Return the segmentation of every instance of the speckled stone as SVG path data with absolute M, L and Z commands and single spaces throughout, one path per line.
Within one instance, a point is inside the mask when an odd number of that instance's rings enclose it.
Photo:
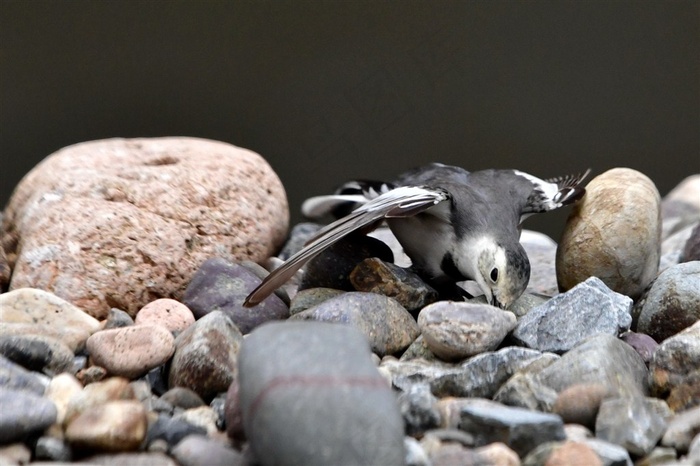
M 2 312 L 0 316 L 0 321 L 6 323 L 23 323 L 43 325 L 59 328 L 65 327 L 84 331 L 89 334 L 97 330 L 100 324 L 98 320 L 74 305 L 49 292 L 32 288 L 23 288 L 14 290 L 0 295 L 0 308 Z
M 176 335 L 194 323 L 195 320 L 192 311 L 185 305 L 172 299 L 162 298 L 149 303 L 138 311 L 135 320 L 135 324 L 148 324 L 161 325 Z
M 651 394 L 661 397 L 666 396 L 678 387 L 683 386 L 700 366 L 700 320 L 693 325 L 677 334 L 661 342 L 654 353 L 649 365 Z
M 10 289 L 33 287 L 48 290 L 102 319 L 112 306 L 124 309 L 132 315 L 156 296 L 179 299 L 198 265 L 211 256 L 221 256 L 231 260 L 249 259 L 260 261 L 271 255 L 283 242 L 287 232 L 289 215 L 285 192 L 280 180 L 262 157 L 251 151 L 221 142 L 195 138 L 170 137 L 143 139 L 113 139 L 85 142 L 65 148 L 46 158 L 19 183 L 7 206 L 3 220 L 3 245 L 13 272 Z
M 220 311 L 214 311 L 200 319 L 177 337 L 176 344 L 176 350 L 171 363 L 169 377 L 169 387 L 181 386 L 191 389 L 206 401 L 210 400 L 219 393 L 224 392 L 235 379 L 237 372 L 237 359 L 240 346 L 243 341 L 243 336 L 235 325 Z
M 143 375 L 152 369 L 164 363 L 171 357 L 175 350 L 174 337 L 168 329 L 159 325 L 147 325 L 146 324 L 106 330 L 94 333 L 87 341 L 87 349 L 94 363 L 107 369 L 110 374 L 131 378 L 136 378 Z
M 476 304 L 457 302 L 441 301 L 424 307 L 418 317 L 418 324 L 424 339 L 429 349 L 440 358 L 447 360 L 458 360 L 487 351 L 495 350 L 505 337 L 516 325 L 516 318 L 514 314 L 486 304 Z

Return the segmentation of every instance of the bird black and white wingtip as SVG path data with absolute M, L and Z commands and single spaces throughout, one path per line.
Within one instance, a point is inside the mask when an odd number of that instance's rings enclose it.
M 575 202 L 581 198 L 585 193 L 585 189 L 582 185 L 583 180 L 589 175 L 590 169 L 584 172 L 579 174 L 563 176 L 544 180 L 523 172 L 516 170 L 513 172 L 517 175 L 525 178 L 532 183 L 533 187 L 532 193 L 529 197 L 523 210 L 521 220 L 533 213 L 550 211 Z
M 581 184 L 585 178 L 589 175 L 591 170 L 587 169 L 585 172 L 573 175 L 562 176 L 554 178 L 546 179 L 547 182 L 556 184 L 558 189 L 552 200 L 556 204 L 560 206 L 567 205 L 580 199 L 585 193 L 585 188 Z

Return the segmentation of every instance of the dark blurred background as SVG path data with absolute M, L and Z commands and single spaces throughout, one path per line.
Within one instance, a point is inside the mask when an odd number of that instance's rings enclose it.
M 406 168 L 436 160 L 473 169 L 513 167 L 546 177 L 593 168 L 594 175 L 616 166 L 632 167 L 652 177 L 663 195 L 688 174 L 700 172 L 700 1 L 359 1 L 282 0 L 268 1 L 0 1 L 0 206 L 5 205 L 16 183 L 41 159 L 62 147 L 82 141 L 113 137 L 188 135 L 225 141 L 260 152 L 274 168 L 286 186 L 294 221 L 300 220 L 298 208 L 304 197 L 329 191 L 347 178 L 389 178 Z M 526 226 L 559 237 L 565 212 L 529 220 Z

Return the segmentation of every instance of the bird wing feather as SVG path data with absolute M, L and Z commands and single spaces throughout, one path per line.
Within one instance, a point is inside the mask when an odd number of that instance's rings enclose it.
M 444 190 L 424 187 L 404 186 L 389 191 L 362 205 L 346 216 L 324 227 L 308 241 L 304 248 L 292 256 L 279 267 L 269 274 L 255 290 L 249 294 L 243 304 L 247 308 L 258 304 L 288 280 L 305 264 L 328 247 L 348 234 L 386 218 L 408 217 L 422 212 L 439 203 L 449 199 L 448 193 Z
M 535 213 L 545 212 L 556 209 L 574 202 L 580 199 L 585 193 L 585 189 L 581 184 L 590 172 L 590 168 L 583 173 L 552 178 L 543 180 L 536 177 L 519 171 L 514 171 L 518 175 L 526 178 L 532 183 L 533 188 L 521 212 L 523 218 Z

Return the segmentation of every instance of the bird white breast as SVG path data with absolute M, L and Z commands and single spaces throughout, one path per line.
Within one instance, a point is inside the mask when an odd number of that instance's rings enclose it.
M 387 221 L 392 231 L 413 263 L 426 274 L 434 278 L 444 277 L 445 275 L 441 268 L 441 260 L 455 242 L 454 229 L 448 224 L 428 215 L 419 215 L 414 217 L 387 219 Z

